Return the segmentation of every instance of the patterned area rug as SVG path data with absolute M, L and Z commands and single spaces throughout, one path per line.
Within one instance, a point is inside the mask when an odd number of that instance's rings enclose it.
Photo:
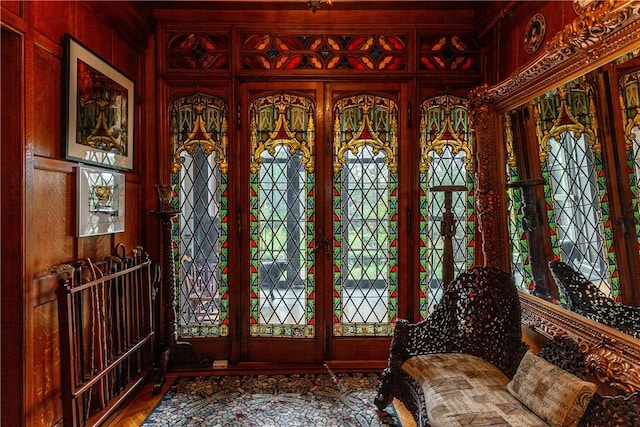
M 179 377 L 144 422 L 142 426 L 268 426 L 272 427 L 321 426 L 395 427 L 401 426 L 392 404 L 380 412 L 373 403 L 380 380 L 377 374 L 307 374 L 303 375 L 259 375 Z

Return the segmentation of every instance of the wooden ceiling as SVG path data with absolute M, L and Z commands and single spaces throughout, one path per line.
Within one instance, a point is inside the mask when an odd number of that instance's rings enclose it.
M 395 1 L 381 0 L 334 0 L 332 6 L 323 2 L 317 12 L 320 16 L 330 13 L 353 11 L 369 12 L 382 11 L 459 11 L 464 12 L 464 16 L 473 15 L 477 35 L 484 35 L 500 15 L 504 17 L 505 11 L 517 5 L 520 1 L 495 0 L 479 1 L 457 0 L 426 1 L 414 0 L 399 0 Z M 131 3 L 144 15 L 151 16 L 158 11 L 189 11 L 200 10 L 207 12 L 218 10 L 231 12 L 235 11 L 246 13 L 250 19 L 252 10 L 258 13 L 276 11 L 303 11 L 312 14 L 307 0 L 186 0 L 182 1 L 135 1 Z
M 326 9 L 330 8 L 341 10 L 388 10 L 421 9 L 444 10 L 468 10 L 481 11 L 486 9 L 488 5 L 497 1 L 442 0 L 438 1 L 404 0 L 391 1 L 385 0 L 334 0 L 333 4 L 329 5 L 323 0 L 321 8 Z M 300 10 L 309 10 L 308 0 L 214 0 L 210 1 L 204 0 L 186 0 L 184 1 L 148 1 L 143 3 L 152 9 L 213 9 L 236 10 L 271 10 L 275 9 Z M 502 0 L 496 3 L 507 3 Z
M 120 32 L 138 35 L 137 39 L 146 45 L 145 39 L 154 31 L 156 21 L 171 19 L 184 22 L 189 21 L 193 22 L 194 18 L 215 24 L 221 16 L 216 15 L 216 11 L 224 12 L 225 19 L 236 14 L 242 14 L 248 22 L 257 23 L 264 19 L 273 22 L 284 17 L 286 23 L 298 12 L 304 13 L 297 22 L 301 24 L 322 22 L 340 26 L 346 22 L 358 23 L 362 17 L 369 17 L 377 11 L 382 13 L 389 12 L 389 24 L 420 23 L 426 26 L 433 25 L 442 27 L 471 25 L 478 41 L 486 38 L 497 23 L 511 14 L 515 8 L 524 5 L 532 7 L 536 4 L 544 4 L 544 1 L 496 0 L 477 1 L 459 0 L 425 1 L 413 0 L 334 0 L 332 5 L 322 4 L 316 13 L 312 13 L 307 0 L 189 0 L 113 1 L 107 0 L 96 3 L 102 11 L 122 23 L 125 28 Z M 441 12 L 449 18 L 443 20 L 441 14 L 436 12 Z M 283 17 L 278 16 L 277 12 L 285 12 Z M 431 17 L 429 10 L 435 13 Z

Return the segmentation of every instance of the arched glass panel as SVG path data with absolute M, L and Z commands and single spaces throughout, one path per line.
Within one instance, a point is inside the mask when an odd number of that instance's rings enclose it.
M 544 188 L 554 259 L 560 259 L 581 272 L 600 287 L 605 294 L 615 298 L 618 293 L 615 254 L 612 249 L 612 231 L 609 224 L 609 207 L 596 119 L 594 94 L 590 85 L 582 78 L 565 85 L 534 100 L 534 109 L 540 146 L 541 169 L 545 184 Z
M 391 99 L 370 95 L 361 95 L 340 100 L 334 104 L 334 180 L 333 184 L 334 234 L 333 250 L 334 260 L 334 313 L 333 328 L 334 336 L 387 336 L 392 334 L 396 315 L 397 299 L 396 295 L 397 283 L 396 235 L 397 223 L 397 104 Z
M 625 148 L 627 161 L 629 179 L 634 197 L 632 201 L 635 220 L 635 226 L 638 245 L 638 250 L 640 250 L 640 72 L 636 71 L 625 75 L 620 78 L 619 85 L 623 118 L 625 126 L 626 144 Z
M 315 309 L 314 256 L 312 248 L 314 237 L 314 183 L 313 151 L 315 143 L 314 104 L 312 100 L 301 96 L 286 94 L 279 94 L 256 99 L 250 105 L 250 119 L 251 151 L 250 156 L 251 184 L 250 191 L 251 213 L 251 286 L 250 301 L 251 307 L 250 336 L 311 338 L 315 336 L 314 323 Z
M 422 319 L 426 318 L 440 299 L 444 287 L 445 269 L 449 267 L 452 278 L 472 265 L 474 257 L 474 205 L 473 198 L 475 173 L 472 158 L 473 149 L 468 122 L 468 101 L 462 98 L 446 95 L 425 100 L 420 107 L 420 227 L 420 268 L 419 275 L 420 297 L 420 315 Z M 452 255 L 447 254 L 445 248 L 447 239 L 451 239 L 452 247 Z M 449 196 L 451 205 L 447 206 Z
M 173 156 L 172 177 L 174 196 L 174 206 L 181 212 L 173 221 L 173 245 L 174 269 L 176 288 L 178 335 L 183 337 L 228 336 L 227 251 L 226 247 L 227 233 L 227 108 L 222 99 L 204 94 L 197 94 L 177 99 L 170 104 L 170 132 Z

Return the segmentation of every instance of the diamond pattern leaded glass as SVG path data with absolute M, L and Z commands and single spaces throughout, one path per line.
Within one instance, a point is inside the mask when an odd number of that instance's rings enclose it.
M 455 235 L 453 239 L 454 277 L 473 264 L 474 208 L 473 198 L 474 184 L 474 175 L 471 160 L 472 147 L 468 125 L 468 104 L 465 99 L 449 96 L 441 96 L 425 100 L 421 106 L 420 137 L 421 158 L 420 163 L 420 271 L 419 275 L 420 297 L 420 318 L 425 319 L 439 301 L 443 291 L 442 272 L 444 264 L 444 238 L 441 232 L 441 225 L 445 208 L 444 204 L 445 196 L 444 192 L 433 192 L 432 188 L 440 186 L 462 186 L 467 191 L 452 191 L 452 207 L 455 223 Z
M 177 302 L 178 334 L 183 337 L 226 336 L 228 331 L 227 252 L 226 248 L 227 230 L 227 207 L 226 138 L 227 130 L 226 105 L 218 98 L 203 94 L 176 99 L 171 106 L 170 126 L 174 163 L 172 169 L 172 182 L 175 194 L 173 203 L 180 212 L 173 224 L 174 262 Z
M 397 160 L 395 154 L 397 150 L 397 105 L 393 100 L 369 95 L 363 95 L 339 100 L 335 106 L 334 147 L 335 151 L 334 166 L 334 312 L 333 331 L 335 336 L 387 336 L 393 334 L 393 325 L 396 319 L 396 289 L 397 285 L 396 258 Z
M 250 106 L 251 130 L 251 284 L 250 302 L 251 306 L 250 336 L 313 338 L 315 334 L 314 325 L 314 257 L 311 248 L 313 244 L 314 177 L 312 159 L 315 134 L 313 117 L 314 109 L 312 101 L 306 98 L 285 94 L 256 99 Z
M 512 188 L 508 190 L 509 229 L 510 234 L 512 261 L 512 268 L 515 285 L 528 292 L 533 291 L 533 279 L 529 262 L 529 257 L 527 233 L 523 226 L 523 191 L 519 188 Z M 513 179 L 517 181 L 517 172 L 516 168 L 510 168 L 509 172 Z
M 549 168 L 547 175 L 551 188 L 561 254 L 561 258 L 592 280 L 605 280 L 608 275 L 603 236 L 602 221 L 598 207 L 598 191 L 593 154 L 587 147 L 583 138 L 577 138 L 572 131 L 563 132 L 563 137 L 561 141 L 550 140 L 551 149 L 548 162 Z
M 609 222 L 608 200 L 595 119 L 595 104 L 589 84 L 581 78 L 540 97 L 534 103 L 541 150 L 542 174 L 545 181 L 545 197 L 555 259 L 561 259 L 583 274 L 601 288 L 605 294 L 615 299 L 618 293 L 615 254 L 612 248 L 613 237 Z

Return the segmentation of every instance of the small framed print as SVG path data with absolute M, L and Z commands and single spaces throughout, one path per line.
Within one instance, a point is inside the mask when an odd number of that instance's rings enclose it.
M 66 70 L 64 84 L 66 104 L 66 115 L 63 126 L 66 130 L 65 147 L 65 157 L 70 160 L 99 166 L 131 171 L 133 166 L 134 82 L 101 58 L 67 34 L 65 40 Z
M 538 13 L 531 18 L 527 26 L 524 37 L 524 47 L 526 52 L 532 54 L 538 50 L 542 44 L 546 31 L 546 24 L 544 16 L 542 14 Z
M 124 174 L 109 170 L 82 166 L 78 166 L 76 171 L 77 175 L 77 237 L 83 237 L 122 232 L 125 228 L 125 179 Z

